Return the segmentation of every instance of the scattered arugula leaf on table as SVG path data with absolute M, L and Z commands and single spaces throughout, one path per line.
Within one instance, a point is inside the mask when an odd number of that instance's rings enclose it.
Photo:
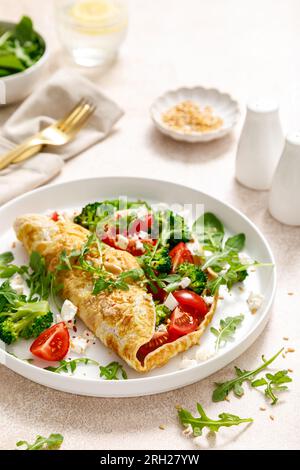
M 244 315 L 241 314 L 234 317 L 230 316 L 220 320 L 220 325 L 219 329 L 214 328 L 216 327 L 211 327 L 210 330 L 216 337 L 215 348 L 216 352 L 224 345 L 228 342 L 233 340 L 236 329 L 240 326 L 244 319 Z
M 24 446 L 24 444 L 27 448 L 23 450 L 56 450 L 60 448 L 62 444 L 64 439 L 62 435 L 60 434 L 56 434 L 52 433 L 54 434 L 50 434 L 48 438 L 38 435 L 36 438 L 35 442 L 33 444 L 29 444 L 27 441 L 23 440 L 17 442 L 16 445 L 17 447 Z
M 200 417 L 195 417 L 188 411 L 184 409 L 178 409 L 178 415 L 179 419 L 182 425 L 186 427 L 190 425 L 192 427 L 193 433 L 195 437 L 202 435 L 202 430 L 206 427 L 211 431 L 215 432 L 219 431 L 220 427 L 229 427 L 241 424 L 242 423 L 249 423 L 253 422 L 253 418 L 241 418 L 238 416 L 226 413 L 219 414 L 219 420 L 214 420 L 208 417 L 199 403 L 197 403 L 197 409 Z
M 255 376 L 268 367 L 282 352 L 285 348 L 281 348 L 274 356 L 267 360 L 262 356 L 263 363 L 252 371 L 242 370 L 235 366 L 236 377 L 227 381 L 223 383 L 216 383 L 216 387 L 213 392 L 212 399 L 214 402 L 218 402 L 224 400 L 232 390 L 236 396 L 240 397 L 244 394 L 244 390 L 242 386 L 243 382 L 248 381 L 253 381 Z
M 278 392 L 287 390 L 288 388 L 287 386 L 282 384 L 292 382 L 292 378 L 288 376 L 288 370 L 280 370 L 274 374 L 268 373 L 263 377 L 252 381 L 251 384 L 252 387 L 257 387 L 266 386 L 264 392 L 266 397 L 271 400 L 271 405 L 277 404 L 278 399 L 276 393 Z

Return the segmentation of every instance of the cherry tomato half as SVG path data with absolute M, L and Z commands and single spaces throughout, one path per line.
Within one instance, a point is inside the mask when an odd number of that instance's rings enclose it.
M 156 332 L 155 332 L 152 338 L 149 342 L 145 344 L 140 347 L 137 353 L 137 357 L 140 362 L 143 362 L 145 358 L 148 354 L 169 341 L 169 335 L 168 331 L 158 331 Z
M 208 311 L 208 307 L 203 298 L 199 295 L 192 291 L 183 289 L 185 290 L 181 290 L 175 291 L 174 290 L 173 295 L 179 304 L 182 309 L 187 312 L 200 319 L 204 318 Z
M 64 322 L 61 322 L 52 326 L 40 334 L 31 345 L 30 350 L 34 355 L 42 359 L 49 361 L 58 361 L 63 359 L 66 355 L 69 349 L 70 339 L 68 330 Z
M 169 253 L 170 258 L 171 256 L 172 262 L 172 271 L 175 272 L 177 267 L 181 264 L 185 262 L 193 263 L 193 258 L 192 254 L 184 242 L 179 242 Z
M 199 318 L 185 311 L 179 306 L 174 309 L 171 315 L 170 319 L 170 323 L 168 329 L 170 340 L 173 341 L 180 337 L 190 333 L 196 330 L 200 323 Z

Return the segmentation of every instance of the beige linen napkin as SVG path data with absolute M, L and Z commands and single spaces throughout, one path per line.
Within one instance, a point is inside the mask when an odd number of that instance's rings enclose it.
M 83 128 L 73 141 L 61 147 L 46 147 L 43 152 L 21 164 L 12 165 L 0 172 L 0 204 L 1 204 L 18 195 L 35 188 L 48 181 L 58 174 L 62 168 L 65 160 L 73 157 L 107 136 L 113 126 L 124 112 L 112 101 L 103 95 L 93 83 L 71 71 L 63 69 L 54 75 L 28 98 L 19 107 L 7 121 L 2 130 L 2 136 L 0 136 L 0 152 L 3 153 L 53 122 L 68 113 L 82 97 L 90 99 L 97 107 L 95 112 L 89 120 L 87 125 Z

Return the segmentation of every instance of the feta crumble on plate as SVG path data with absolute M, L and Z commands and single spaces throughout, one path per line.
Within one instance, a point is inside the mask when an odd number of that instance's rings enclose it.
M 264 299 L 264 297 L 263 295 L 259 293 L 255 293 L 252 291 L 251 291 L 247 300 L 248 305 L 250 310 L 252 314 L 255 314 L 262 304 Z
M 73 321 L 78 309 L 70 300 L 66 299 L 63 304 L 61 310 L 61 314 L 62 321 L 67 322 Z

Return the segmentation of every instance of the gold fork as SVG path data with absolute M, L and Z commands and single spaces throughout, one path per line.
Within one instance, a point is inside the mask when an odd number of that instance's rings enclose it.
M 61 146 L 67 143 L 73 139 L 86 123 L 89 118 L 94 112 L 96 108 L 91 102 L 83 98 L 63 119 L 59 120 L 28 139 L 10 151 L 0 157 L 0 170 L 8 166 L 9 164 L 23 161 L 38 153 L 45 145 Z

